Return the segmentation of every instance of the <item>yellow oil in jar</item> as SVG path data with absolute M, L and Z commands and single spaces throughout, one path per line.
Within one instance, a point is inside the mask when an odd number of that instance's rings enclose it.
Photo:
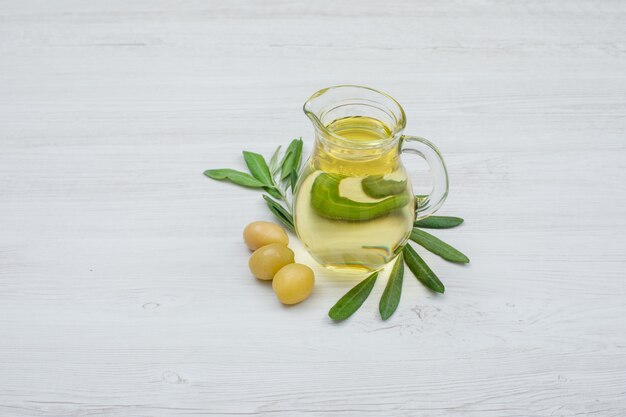
M 368 117 L 347 117 L 328 123 L 324 137 L 318 137 L 314 152 L 301 173 L 295 200 L 294 214 L 298 235 L 314 258 L 324 266 L 334 269 L 362 272 L 379 270 L 395 257 L 410 234 L 415 216 L 415 204 L 411 185 L 406 173 L 399 160 L 398 144 L 393 142 L 391 129 L 381 121 Z M 389 141 L 390 146 L 384 146 L 385 141 Z M 378 146 L 367 146 L 374 143 Z

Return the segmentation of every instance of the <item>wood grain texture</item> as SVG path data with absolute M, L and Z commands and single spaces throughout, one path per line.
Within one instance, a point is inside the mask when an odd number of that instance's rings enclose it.
M 598 1 L 313 1 L 42 1 L 0 1 L 0 376 L 0 416 L 459 416 L 625 416 L 626 407 L 626 3 L 618 0 Z M 377 307 L 385 282 L 380 279 L 363 308 L 345 323 L 331 324 L 325 312 L 355 282 L 338 281 L 317 267 L 317 288 L 310 300 L 290 309 L 278 304 L 269 286 L 250 277 L 240 231 L 251 220 L 271 219 L 259 194 L 204 179 L 204 168 L 243 167 L 240 151 L 244 148 L 270 155 L 274 148 L 301 134 L 309 151 L 313 132 L 300 108 L 305 99 L 319 88 L 344 83 L 365 84 L 389 92 L 404 105 L 409 120 L 407 132 L 426 136 L 439 146 L 450 168 L 451 194 L 441 213 L 465 217 L 466 223 L 457 229 L 432 232 L 471 256 L 470 266 L 451 265 L 428 253 L 422 254 L 446 285 L 445 296 L 432 295 L 407 276 L 398 312 L 387 322 L 379 321 Z M 314 264 L 295 242 L 298 261 Z

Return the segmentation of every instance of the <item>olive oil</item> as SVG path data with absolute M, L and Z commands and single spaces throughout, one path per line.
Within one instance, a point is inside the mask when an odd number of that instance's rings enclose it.
M 294 218 L 298 235 L 309 251 L 318 262 L 329 268 L 362 272 L 379 270 L 397 255 L 410 234 L 415 215 L 415 204 L 410 182 L 399 158 L 399 145 L 392 135 L 392 129 L 381 121 L 370 117 L 344 117 L 326 124 L 324 135 L 318 138 L 314 152 L 301 173 L 295 200 Z

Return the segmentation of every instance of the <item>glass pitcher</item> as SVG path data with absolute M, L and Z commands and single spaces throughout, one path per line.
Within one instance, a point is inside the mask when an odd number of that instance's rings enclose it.
M 294 200 L 294 218 L 297 234 L 312 256 L 321 264 L 328 268 L 342 271 L 367 272 L 380 270 L 401 251 L 411 232 L 415 220 L 429 216 L 442 205 L 448 193 L 448 178 L 444 161 L 435 146 L 423 138 L 403 135 L 406 122 L 404 110 L 391 96 L 367 87 L 343 85 L 320 90 L 307 100 L 303 109 L 314 125 L 316 139 L 312 154 L 300 173 Z M 417 154 L 426 160 L 433 176 L 433 189 L 429 196 L 420 196 L 418 209 L 410 181 L 400 158 L 401 153 Z

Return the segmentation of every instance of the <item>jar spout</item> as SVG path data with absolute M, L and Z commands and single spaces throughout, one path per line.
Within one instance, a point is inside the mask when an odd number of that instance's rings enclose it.
M 306 116 L 310 119 L 313 124 L 315 129 L 322 132 L 326 131 L 326 128 L 322 120 L 324 109 L 328 107 L 331 102 L 329 102 L 327 93 L 330 88 L 325 88 L 313 94 L 303 105 L 303 110 Z

